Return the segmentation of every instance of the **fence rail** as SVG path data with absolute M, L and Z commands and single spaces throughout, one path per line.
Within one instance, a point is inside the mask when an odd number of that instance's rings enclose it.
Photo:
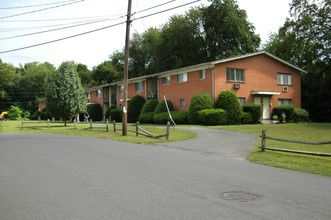
M 258 136 L 262 138 L 261 143 L 261 147 L 259 147 L 262 151 L 267 150 L 277 151 L 293 153 L 305 154 L 309 155 L 324 156 L 331 156 L 331 154 L 327 153 L 318 152 L 304 151 L 294 150 L 286 149 L 274 148 L 270 147 L 266 147 L 266 139 L 268 139 L 285 142 L 296 143 L 304 144 L 317 145 L 331 144 L 331 141 L 317 142 L 313 142 L 303 141 L 293 140 L 283 139 L 271 137 L 266 136 L 266 130 L 263 130 L 261 136 Z

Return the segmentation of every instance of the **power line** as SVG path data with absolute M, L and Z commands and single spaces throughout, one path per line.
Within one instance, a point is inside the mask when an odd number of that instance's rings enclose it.
M 61 7 L 73 4 L 79 3 L 84 1 L 86 0 L 76 0 L 78 1 L 71 2 L 64 4 L 51 7 L 40 9 L 32 11 L 22 13 L 18 14 L 10 15 L 2 17 L 0 17 L 0 19 L 10 18 L 13 17 L 29 14 L 38 12 L 47 10 Z
M 8 7 L 0 8 L 0 10 L 16 9 L 26 8 L 37 7 L 49 5 L 60 4 L 70 2 L 75 1 L 77 0 L 70 0 L 66 1 L 57 2 L 49 3 L 42 4 L 30 5 L 20 6 L 12 7 Z
M 0 54 L 2 54 L 17 51 L 25 49 L 31 48 L 48 44 L 56 42 L 73 38 L 84 35 L 107 29 L 113 27 L 126 23 L 125 21 L 123 22 L 121 22 L 111 25 L 100 28 L 85 32 L 77 34 L 62 38 L 57 39 L 50 41 L 44 42 L 37 44 L 19 48 L 9 50 L 5 51 L 0 51 Z M 188 3 L 187 3 L 174 7 L 167 9 L 154 13 L 137 18 L 133 19 L 136 20 L 143 19 L 148 17 L 163 13 L 168 11 L 183 7 L 188 5 L 196 3 L 202 0 L 196 0 Z

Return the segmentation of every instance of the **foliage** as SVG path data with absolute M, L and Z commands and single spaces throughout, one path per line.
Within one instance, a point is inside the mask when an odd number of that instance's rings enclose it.
M 141 113 L 138 120 L 141 123 L 150 124 L 154 123 L 153 116 L 154 118 L 154 112 L 147 112 L 145 113 Z
M 218 108 L 223 109 L 227 111 L 228 123 L 229 124 L 239 124 L 242 116 L 242 108 L 235 93 L 233 91 L 229 90 L 224 90 L 222 91 L 221 91 L 215 104 L 215 107 Z
M 68 119 L 71 115 L 75 115 L 86 111 L 86 100 L 84 90 L 81 84 L 79 77 L 77 73 L 77 69 L 76 65 L 72 62 L 63 62 L 60 66 L 56 74 L 52 78 L 48 84 L 48 87 L 46 91 L 46 105 L 48 110 L 54 117 L 63 118 L 64 120 Z
M 188 124 L 188 112 L 186 111 L 171 111 L 170 113 L 172 117 L 176 124 Z M 154 123 L 159 124 L 165 124 L 169 121 L 171 121 L 170 117 L 169 116 L 168 112 L 161 112 L 163 113 L 154 114 L 153 119 Z
M 106 119 L 109 119 L 107 118 L 111 117 L 110 112 L 112 109 L 116 109 L 116 106 L 113 106 L 112 104 L 112 106 L 108 108 L 105 114 Z
M 114 66 L 111 61 L 105 61 L 92 69 L 92 75 L 94 82 L 95 85 L 99 85 L 106 84 L 114 82 L 121 80 L 122 75 L 120 74 L 122 73 L 118 72 Z
M 117 122 L 122 122 L 122 113 L 123 113 L 122 109 L 114 108 L 110 108 L 110 114 L 111 120 L 115 120 Z
M 167 112 L 167 108 L 164 100 L 160 102 L 159 102 L 154 112 L 156 114 L 162 113 L 163 112 Z M 171 100 L 167 100 L 167 104 L 169 109 L 169 111 L 174 111 L 174 109 L 173 104 Z
M 88 118 L 91 119 L 93 120 L 91 121 L 101 121 L 103 120 L 102 113 L 102 108 L 100 104 L 96 103 L 95 104 L 91 104 L 87 106 L 87 111 L 90 117 Z
M 290 16 L 276 34 L 272 34 L 264 49 L 285 60 L 307 71 L 307 73 L 302 73 L 301 77 L 302 87 L 302 104 L 303 108 L 307 109 L 313 121 L 331 121 L 331 99 L 324 99 L 331 96 L 331 68 L 330 57 L 331 46 L 330 42 L 331 38 L 330 32 L 331 14 L 331 5 L 329 0 L 307 0 L 303 1 L 293 0 L 291 6 Z
M 295 108 L 294 111 L 293 118 L 294 122 L 298 123 L 299 122 L 309 122 L 309 113 L 304 109 Z
M 293 119 L 294 108 L 293 105 L 279 105 L 274 107 L 272 112 L 272 116 L 275 115 L 277 115 L 280 122 L 281 123 L 286 122 L 284 121 L 288 122 Z M 284 116 L 285 113 L 285 118 Z
M 259 123 L 262 115 L 261 105 L 260 104 L 248 103 L 249 104 L 244 104 L 242 107 L 244 112 L 246 112 L 250 113 L 252 118 L 252 122 L 251 123 L 255 124 Z M 246 122 L 245 124 L 247 124 Z
M 128 105 L 127 116 L 128 123 L 129 122 L 137 122 L 142 109 L 145 103 L 145 100 L 143 96 L 137 95 L 133 97 L 132 97 Z
M 10 110 L 8 112 L 8 118 L 11 120 L 15 120 L 23 118 L 22 117 L 22 115 L 23 111 L 17 106 L 13 106 L 13 104 L 10 108 Z
M 202 94 L 197 95 L 192 98 L 190 103 L 189 110 L 188 109 L 189 113 L 188 118 L 190 123 L 193 124 L 198 124 L 202 123 L 202 122 L 198 116 L 199 111 L 206 109 L 212 109 L 213 107 L 213 103 L 212 99 L 210 95 L 206 93 L 202 93 Z
M 141 113 L 145 113 L 154 112 L 158 104 L 158 100 L 156 99 L 151 99 L 147 101 L 144 105 L 142 109 Z
M 241 123 L 244 124 L 253 124 L 253 117 L 251 113 L 249 112 L 243 112 L 242 118 L 241 119 Z
M 7 86 L 12 86 L 14 82 L 13 81 L 15 73 L 15 69 L 12 65 L 5 63 L 4 64 L 0 58 L 0 94 L 0 98 L 4 99 L 7 95 L 7 92 L 4 90 L 9 87 Z
M 220 109 L 205 109 L 198 112 L 198 117 L 201 124 L 206 125 L 223 125 L 227 124 L 227 114 L 226 110 Z
M 88 88 L 88 87 L 92 86 L 93 82 L 92 84 L 92 74 L 91 72 L 86 65 L 82 64 L 78 63 L 80 64 L 77 64 L 77 72 L 81 80 L 82 85 L 84 88 Z

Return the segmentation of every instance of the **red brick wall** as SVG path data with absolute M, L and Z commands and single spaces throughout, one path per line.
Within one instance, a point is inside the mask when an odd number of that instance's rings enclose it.
M 162 85 L 162 78 L 158 78 L 159 88 L 159 101 L 164 100 L 163 96 L 165 95 L 166 99 L 172 101 L 174 105 L 175 110 L 179 111 L 182 110 L 188 110 L 190 104 L 190 100 L 196 95 L 202 93 L 207 93 L 212 95 L 212 69 L 206 69 L 205 74 L 205 79 L 200 79 L 200 71 L 189 72 L 187 75 L 187 82 L 183 82 L 179 83 L 177 81 L 177 75 L 172 75 L 170 79 L 170 84 L 166 85 Z M 185 99 L 185 108 L 180 108 L 180 99 Z
M 44 102 L 39 102 L 38 105 L 38 110 L 41 111 L 45 108 L 46 108 L 46 103 Z
M 255 56 L 248 58 L 219 64 L 215 66 L 215 97 L 217 98 L 218 94 L 223 90 L 232 90 L 236 93 L 238 97 L 246 97 L 246 103 L 254 103 L 254 96 L 250 94 L 252 90 L 259 91 L 280 92 L 280 95 L 275 95 L 271 96 L 271 107 L 270 112 L 272 111 L 272 107 L 278 105 L 278 99 L 291 99 L 295 108 L 301 108 L 301 89 L 300 72 L 278 61 L 273 59 L 266 55 L 262 54 L 262 55 Z M 226 68 L 245 69 L 245 83 L 235 82 L 226 82 Z M 277 72 L 292 74 L 292 85 L 288 85 L 288 92 L 282 92 L 283 85 L 277 85 Z M 233 84 L 240 84 L 240 89 L 234 89 Z
M 146 95 L 146 91 L 147 85 L 146 81 L 144 81 L 144 90 L 140 91 L 136 91 L 135 81 L 134 83 L 129 83 L 128 86 L 128 98 L 132 98 L 133 96 L 140 95 L 144 97 L 146 99 L 147 99 Z M 118 102 L 116 103 L 118 103 L 117 107 L 119 108 L 122 103 L 123 105 L 123 101 L 120 100 L 124 98 L 121 95 L 120 90 L 120 86 L 118 86 L 117 88 L 118 100 L 117 98 Z
M 92 91 L 90 92 L 91 94 L 91 98 L 86 100 L 88 100 L 88 103 L 99 103 L 102 107 L 103 109 L 103 91 L 101 88 L 101 96 L 99 97 L 95 96 L 97 95 L 97 90 Z

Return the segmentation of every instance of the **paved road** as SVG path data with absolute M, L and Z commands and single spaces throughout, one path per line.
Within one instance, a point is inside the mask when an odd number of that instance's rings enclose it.
M 154 145 L 141 145 L 98 139 L 46 134 L 0 134 L 0 220 L 12 220 L 31 219 L 36 220 L 71 219 L 75 220 L 96 219 L 301 219 L 331 219 L 331 178 L 259 165 L 216 154 L 210 154 Z

